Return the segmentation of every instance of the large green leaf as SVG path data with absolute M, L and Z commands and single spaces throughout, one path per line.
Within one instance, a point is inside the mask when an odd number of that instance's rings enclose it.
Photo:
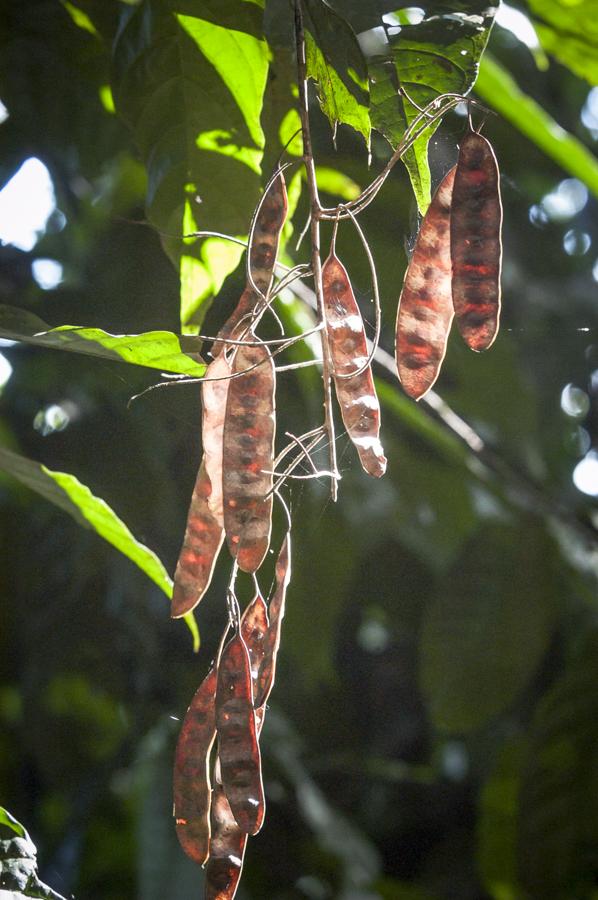
M 520 878 L 531 897 L 541 897 L 547 900 L 593 896 L 598 855 L 596 849 L 598 845 L 598 695 L 595 688 L 598 675 L 598 635 L 594 632 L 552 688 L 540 701 L 531 727 L 529 748 L 524 761 L 520 802 L 518 848 Z
M 164 244 L 181 276 L 181 320 L 184 331 L 195 332 L 227 275 L 237 266 L 243 250 L 237 245 L 215 237 L 191 243 L 182 241 L 183 235 L 200 229 L 242 235 L 247 234 L 252 213 L 258 199 L 264 139 L 259 119 L 268 71 L 269 51 L 262 34 L 262 12 L 258 5 L 240 0 L 206 0 L 200 4 L 187 0 L 145 0 L 124 13 L 114 52 L 113 94 L 117 109 L 132 127 L 148 172 L 147 214 L 150 221 L 162 233 Z
M 598 84 L 598 9 L 594 0 L 528 0 L 528 5 L 533 15 L 534 25 L 543 48 L 555 57 L 579 76 L 586 79 L 592 84 Z
M 320 103 L 333 128 L 339 123 L 349 125 L 362 134 L 369 147 L 371 127 L 368 106 L 368 87 L 367 66 L 354 33 L 347 21 L 339 15 L 323 0 L 305 0 L 305 28 L 308 76 L 316 80 Z
M 197 338 L 164 331 L 149 332 L 136 335 L 112 335 L 100 329 L 75 326 L 62 326 L 53 329 L 34 314 L 15 307 L 0 304 L 0 337 L 46 347 L 84 354 L 201 378 L 207 368 L 198 355 L 199 344 Z
M 525 547 L 516 542 L 522 532 L 502 526 L 486 530 L 473 539 L 440 587 L 435 601 L 428 606 L 424 615 L 421 650 L 421 682 L 432 720 L 438 729 L 452 733 L 464 733 L 480 728 L 511 705 L 535 673 L 546 650 L 555 621 L 558 584 L 551 560 L 558 558 L 554 546 L 542 531 L 530 524 L 526 532 Z
M 104 500 L 96 496 L 74 476 L 61 472 L 53 471 L 40 464 L 0 446 L 0 467 L 23 484 L 66 512 L 81 526 L 92 529 L 142 570 L 170 599 L 172 594 L 172 582 L 160 560 L 154 552 L 136 539 L 128 528 Z M 190 614 L 184 618 L 193 636 L 195 648 L 199 647 L 199 635 L 194 616 Z
M 37 875 L 37 851 L 26 830 L 8 811 L 0 806 L 0 895 L 8 900 L 19 900 L 27 898 L 34 900 L 66 900 L 64 898 L 42 882 Z M 5 838 L 5 831 L 9 836 Z
M 393 147 L 397 146 L 407 127 L 419 114 L 418 107 L 423 107 L 440 94 L 451 92 L 467 94 L 475 83 L 480 59 L 486 45 L 496 9 L 483 0 L 452 0 L 452 2 L 431 2 L 423 5 L 425 16 L 418 24 L 406 24 L 396 27 L 385 25 L 389 48 L 370 62 L 372 126 L 383 134 Z M 435 129 L 435 124 L 423 133 L 403 158 L 409 173 L 421 214 L 425 213 L 430 201 L 431 186 L 428 159 L 428 143 Z M 399 85 L 405 90 L 407 97 L 398 94 Z
M 476 92 L 485 102 L 496 110 L 565 170 L 585 183 L 595 196 L 598 196 L 598 161 L 580 141 L 561 127 L 538 103 L 522 91 L 509 73 L 493 58 L 485 54 L 475 88 Z

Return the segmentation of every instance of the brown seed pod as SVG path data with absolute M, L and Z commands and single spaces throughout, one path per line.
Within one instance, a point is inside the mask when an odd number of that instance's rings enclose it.
M 449 332 L 454 314 L 452 296 L 452 267 L 450 247 L 450 227 L 451 203 L 456 167 L 453 167 L 442 180 L 423 220 L 406 273 L 399 303 L 396 327 L 396 357 L 399 377 L 405 392 L 416 400 L 421 398 L 436 381 L 445 355 Z
M 501 240 L 502 212 L 498 164 L 490 143 L 478 133 L 471 132 L 461 141 L 452 197 L 451 222 L 452 291 L 454 308 L 459 329 L 467 345 L 475 351 L 485 350 L 492 344 L 498 332 L 500 309 L 500 278 L 502 253 Z
M 223 477 L 224 521 L 227 542 L 231 553 L 243 571 L 253 573 L 259 568 L 268 550 L 271 529 L 272 507 L 272 495 L 268 495 L 272 487 L 275 425 L 274 404 L 275 370 L 270 352 L 264 344 L 240 346 L 235 353 L 233 364 L 233 374 L 251 370 L 230 381 L 228 393 L 224 431 Z
M 224 648 L 219 662 L 216 698 L 216 723 L 219 746 L 219 756 L 223 787 L 235 819 L 240 829 L 247 834 L 256 834 L 261 828 L 265 811 L 265 802 L 261 772 L 261 762 L 253 703 L 253 693 L 250 660 L 247 648 L 241 636 L 237 634 Z
M 287 215 L 288 203 L 285 180 L 282 172 L 279 172 L 266 191 L 257 210 L 250 236 L 251 246 L 249 252 L 247 285 L 234 311 L 219 332 L 212 352 L 214 356 L 218 356 L 226 345 L 223 341 L 228 338 L 236 339 L 250 326 L 253 313 L 263 305 L 263 298 L 268 296 L 272 283 L 274 266 L 277 256 L 281 232 Z
M 183 544 L 176 567 L 171 608 L 171 617 L 176 618 L 181 617 L 193 609 L 202 598 L 209 585 L 217 558 L 224 536 L 222 525 L 210 510 L 209 501 L 212 491 L 212 487 L 206 468 L 204 456 L 201 463 L 191 499 Z
M 381 477 L 386 470 L 387 461 L 379 439 L 380 423 L 380 409 L 370 365 L 363 368 L 368 358 L 367 342 L 361 315 L 345 268 L 332 250 L 322 269 L 325 315 L 328 344 L 333 364 L 333 373 L 336 393 L 345 427 L 358 452 L 363 469 L 373 477 Z
M 258 593 L 244 611 L 241 621 L 241 635 L 248 649 L 249 653 L 253 692 L 255 698 L 257 686 L 258 673 L 266 652 L 266 646 L 265 642 L 269 624 L 267 607 L 262 596 Z
M 223 460 L 223 436 L 227 397 L 231 371 L 231 367 L 225 354 L 222 354 L 208 366 L 202 386 L 202 405 L 203 409 L 202 436 L 205 466 L 212 488 L 208 501 L 209 510 L 223 527 L 222 472 Z
M 276 565 L 276 588 L 269 605 L 270 624 L 264 638 L 263 647 L 263 658 L 260 663 L 256 686 L 254 705 L 257 710 L 264 707 L 268 699 L 274 683 L 278 650 L 280 645 L 282 623 L 285 612 L 286 591 L 291 577 L 290 555 L 291 551 L 290 533 L 287 533 L 279 554 Z
M 184 718 L 177 744 L 173 777 L 174 813 L 178 839 L 186 854 L 200 865 L 204 865 L 208 856 L 210 836 L 210 806 L 211 790 L 209 772 L 209 756 L 216 734 L 215 711 L 215 698 L 217 682 L 216 668 L 212 667 L 193 698 Z
M 222 785 L 216 783 L 213 792 L 211 814 L 211 828 L 212 834 L 205 881 L 205 900 L 231 900 L 235 896 L 241 875 L 248 834 L 240 829 L 233 815 Z

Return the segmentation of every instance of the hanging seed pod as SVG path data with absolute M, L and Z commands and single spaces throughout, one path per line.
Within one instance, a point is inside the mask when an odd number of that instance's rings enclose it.
M 216 560 L 223 542 L 224 534 L 221 522 L 214 516 L 209 506 L 209 499 L 212 493 L 212 486 L 206 470 L 205 456 L 202 460 L 192 495 L 183 544 L 175 571 L 171 611 L 171 617 L 176 618 L 181 617 L 193 609 L 202 598 L 210 583 Z
M 223 484 L 225 532 L 229 549 L 243 571 L 253 573 L 259 568 L 267 552 L 270 539 L 272 511 L 272 495 L 268 496 L 272 486 L 275 424 L 274 405 L 275 370 L 270 352 L 266 345 L 240 346 L 234 355 L 233 374 L 250 370 L 230 382 L 229 386 L 224 429 Z
M 235 820 L 222 785 L 216 783 L 213 792 L 211 812 L 211 833 L 210 848 L 205 881 L 205 900 L 231 900 L 235 896 L 241 875 L 248 835 L 240 829 Z
M 208 856 L 210 836 L 210 809 L 211 789 L 209 773 L 209 756 L 216 734 L 215 711 L 215 700 L 217 681 L 216 666 L 210 671 L 195 694 L 184 718 L 177 744 L 173 777 L 174 813 L 178 839 L 185 853 L 199 865 L 204 865 Z
M 274 267 L 278 251 L 280 236 L 287 215 L 288 201 L 283 173 L 279 172 L 266 191 L 257 209 L 250 236 L 251 242 L 248 261 L 248 278 L 247 285 L 234 311 L 219 332 L 212 353 L 217 357 L 226 346 L 225 339 L 229 338 L 236 339 L 250 326 L 252 316 L 263 304 L 263 298 L 268 296 L 272 284 Z
M 241 620 L 241 635 L 249 651 L 250 665 L 253 690 L 252 695 L 256 696 L 258 673 L 266 652 L 266 640 L 269 624 L 267 607 L 261 594 L 257 593 L 255 597 L 245 610 Z
M 380 409 L 370 365 L 364 366 L 368 360 L 367 342 L 361 314 L 353 293 L 348 275 L 333 249 L 323 265 L 322 272 L 327 339 L 332 359 L 335 388 L 344 424 L 350 438 L 358 452 L 363 469 L 373 477 L 381 477 L 386 470 L 387 461 L 379 439 L 380 423 Z
M 207 499 L 210 510 L 222 527 L 223 525 L 222 469 L 223 465 L 223 436 L 227 397 L 230 380 L 231 367 L 225 354 L 222 354 L 208 366 L 202 386 L 202 404 L 203 410 L 202 433 L 205 467 L 213 489 Z
M 256 834 L 262 826 L 265 810 L 265 804 L 261 772 L 261 762 L 253 703 L 253 693 L 250 662 L 247 648 L 240 635 L 236 635 L 224 648 L 219 664 L 216 697 L 216 723 L 219 746 L 219 757 L 224 790 L 235 820 L 242 831 L 248 834 Z
M 501 244 L 502 211 L 498 165 L 490 143 L 477 132 L 471 132 L 461 141 L 452 196 L 451 223 L 452 291 L 454 308 L 459 329 L 467 345 L 475 351 L 485 350 L 492 344 L 498 332 L 500 309 L 500 280 L 502 249 Z
M 438 377 L 444 357 L 453 316 L 452 283 L 452 268 L 450 246 L 450 227 L 451 203 L 456 167 L 453 167 L 442 180 L 423 220 L 406 273 L 399 303 L 396 327 L 396 356 L 399 378 L 406 393 L 415 399 L 420 399 L 432 386 Z
M 274 684 L 277 656 L 280 644 L 282 623 L 285 612 L 286 591 L 291 577 L 290 555 L 291 551 L 290 533 L 287 533 L 281 548 L 276 565 L 276 585 L 275 592 L 269 604 L 270 623 L 264 639 L 263 658 L 260 664 L 257 679 L 254 703 L 256 710 L 264 708 Z

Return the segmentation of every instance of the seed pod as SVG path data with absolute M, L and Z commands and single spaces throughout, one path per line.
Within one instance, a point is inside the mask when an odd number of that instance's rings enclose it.
M 272 495 L 267 496 L 272 488 L 275 423 L 274 412 L 275 370 L 270 352 L 265 345 L 240 346 L 234 355 L 233 374 L 250 370 L 229 383 L 224 433 L 223 477 L 224 521 L 227 542 L 231 553 L 242 570 L 249 573 L 255 572 L 263 561 L 269 546 L 272 512 Z
M 288 203 L 285 180 L 281 171 L 270 185 L 258 208 L 252 231 L 248 265 L 251 276 L 236 308 L 219 332 L 212 352 L 214 356 L 218 356 L 226 345 L 223 341 L 227 338 L 237 339 L 251 324 L 252 314 L 263 305 L 263 297 L 267 297 L 271 287 L 281 232 L 286 218 Z
M 420 227 L 412 257 L 407 269 L 399 303 L 396 327 L 396 357 L 399 377 L 405 392 L 416 400 L 421 398 L 436 381 L 445 355 L 450 328 L 454 314 L 452 296 L 452 268 L 450 246 L 450 230 L 451 200 L 456 167 L 452 167 L 440 184 Z
M 279 554 L 276 565 L 276 586 L 274 595 L 271 600 L 269 606 L 270 623 L 264 639 L 263 658 L 260 664 L 257 679 L 254 704 L 256 710 L 264 708 L 274 683 L 278 650 L 280 645 L 282 621 L 284 617 L 286 592 L 291 576 L 290 553 L 290 533 L 287 533 Z
M 223 437 L 227 398 L 231 368 L 226 356 L 222 354 L 208 366 L 205 376 L 206 380 L 202 384 L 202 404 L 203 408 L 202 437 L 205 465 L 212 487 L 208 500 L 209 509 L 222 527 L 223 525 L 222 471 L 223 461 Z
M 223 787 L 235 819 L 240 829 L 247 834 L 256 834 L 262 826 L 265 810 L 265 804 L 261 772 L 261 762 L 253 703 L 251 670 L 248 650 L 241 636 L 236 634 L 224 649 L 219 663 L 216 697 L 216 723 L 219 745 L 219 756 Z
M 215 698 L 217 682 L 216 667 L 210 671 L 195 694 L 184 718 L 176 748 L 173 783 L 174 812 L 178 839 L 186 854 L 200 865 L 204 864 L 208 856 L 210 833 L 210 806 L 211 790 L 209 772 L 209 756 L 216 735 L 215 712 Z
M 241 634 L 249 652 L 251 674 L 254 698 L 256 693 L 259 668 L 265 656 L 266 648 L 265 642 L 269 624 L 267 607 L 259 592 L 245 610 L 241 620 Z
M 216 783 L 213 792 L 211 814 L 211 826 L 212 836 L 210 842 L 209 860 L 206 868 L 205 889 L 205 900 L 233 900 L 240 880 L 247 840 L 247 834 L 240 829 L 236 822 L 222 786 Z
M 502 249 L 501 244 L 502 211 L 498 165 L 490 143 L 478 133 L 471 132 L 461 141 L 452 197 L 451 223 L 452 291 L 454 308 L 459 329 L 467 345 L 475 351 L 485 350 L 492 344 L 498 331 L 500 310 L 500 280 Z
M 368 359 L 367 343 L 362 318 L 345 268 L 332 250 L 322 269 L 325 315 L 328 345 L 332 359 L 335 388 L 344 424 L 351 440 L 357 449 L 363 469 L 373 477 L 381 477 L 386 470 L 387 462 L 379 439 L 380 423 L 380 409 L 370 365 L 360 371 Z
M 192 495 L 183 544 L 176 567 L 171 608 L 171 617 L 176 618 L 181 617 L 193 609 L 202 598 L 209 585 L 219 551 L 222 545 L 224 534 L 222 525 L 209 508 L 209 501 L 212 491 L 212 486 L 206 469 L 205 456 L 202 460 Z

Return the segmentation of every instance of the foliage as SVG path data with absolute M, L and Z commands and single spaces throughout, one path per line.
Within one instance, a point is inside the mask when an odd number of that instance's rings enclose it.
M 402 80 L 417 104 L 439 91 L 472 89 L 484 104 L 500 113 L 484 123 L 503 170 L 505 245 L 503 330 L 491 351 L 476 358 L 452 338 L 437 392 L 416 405 L 402 395 L 384 354 L 377 369 L 388 475 L 373 485 L 357 470 L 345 437 L 339 439 L 341 494 L 334 506 L 321 486 L 301 483 L 292 494 L 297 564 L 289 595 L 276 689 L 263 738 L 269 821 L 246 863 L 246 897 L 543 898 L 591 900 L 596 889 L 595 773 L 596 500 L 572 486 L 572 471 L 596 443 L 594 326 L 597 166 L 580 114 L 597 66 L 591 3 L 534 3 L 526 7 L 552 64 L 538 72 L 527 48 L 486 19 L 475 34 L 459 16 L 481 14 L 479 3 L 426 4 L 422 23 L 386 0 L 310 0 L 313 131 L 320 188 L 348 202 L 382 168 L 403 133 L 410 101 L 394 92 L 381 107 L 371 78 L 378 65 Z M 128 406 L 157 376 L 151 369 L 200 375 L 200 331 L 214 334 L 243 290 L 242 247 L 216 237 L 182 238 L 196 229 L 220 231 L 245 239 L 259 192 L 297 126 L 290 9 L 285 0 L 144 0 L 140 3 L 36 0 L 7 2 L 0 58 L 0 98 L 7 108 L 0 173 L 3 186 L 31 154 L 41 159 L 52 176 L 58 209 L 31 251 L 1 246 L 0 329 L 12 374 L 2 389 L 0 426 L 3 476 L 0 800 L 32 828 L 44 867 L 39 876 L 62 894 L 101 899 L 198 896 L 201 878 L 176 847 L 169 773 L 177 725 L 208 666 L 221 630 L 227 572 L 219 571 L 199 610 L 203 651 L 195 657 L 185 628 L 167 621 L 163 601 L 180 547 L 198 456 L 198 387 L 155 390 Z M 397 167 L 361 221 L 376 258 L 386 333 L 394 321 L 406 253 L 427 197 L 427 133 L 410 167 L 418 197 Z M 279 433 L 307 428 L 321 410 L 319 378 L 308 368 L 280 376 Z M 429 141 L 433 184 L 453 163 L 466 121 L 450 112 Z M 352 231 L 341 222 L 337 244 L 366 316 L 370 315 L 368 266 Z M 288 332 L 300 333 L 312 324 L 308 309 L 287 293 L 276 308 Z M 49 258 L 63 265 L 63 283 L 45 292 L 33 280 L 32 262 Z M 72 410 L 66 426 L 42 432 L 31 423 L 53 404 Z M 295 176 L 293 225 L 300 233 L 309 210 L 300 176 Z M 289 361 L 307 361 L 318 350 L 303 341 L 289 351 Z M 443 63 L 412 70 L 413 55 L 424 49 Z M 368 45 L 363 33 L 384 25 L 385 46 Z M 287 239 L 283 262 L 306 262 Z M 335 144 L 316 100 L 338 125 Z M 11 858 L 33 865 L 30 849 Z

